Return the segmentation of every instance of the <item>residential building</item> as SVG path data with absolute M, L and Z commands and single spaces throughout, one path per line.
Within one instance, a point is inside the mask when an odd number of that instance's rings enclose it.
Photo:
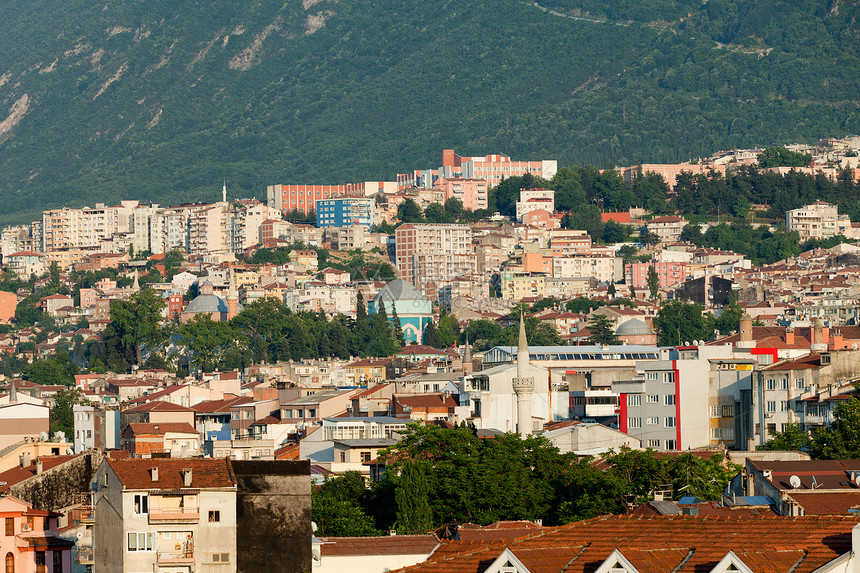
M 682 262 L 641 262 L 639 263 L 629 263 L 625 265 L 624 272 L 625 284 L 632 288 L 639 289 L 644 289 L 648 288 L 648 276 L 650 268 L 654 268 L 659 280 L 658 283 L 660 289 L 670 289 L 679 284 L 683 283 L 686 278 L 686 264 Z
M 573 229 L 552 229 L 550 232 L 549 248 L 553 257 L 584 254 L 589 253 L 592 246 L 592 242 L 591 238 L 586 231 Z
M 659 217 L 646 221 L 645 226 L 648 233 L 653 233 L 664 243 L 670 243 L 678 241 L 684 228 L 689 222 L 681 217 L 672 215 Z
M 397 182 L 369 181 L 368 182 L 337 185 L 271 185 L 267 187 L 267 204 L 272 205 L 286 214 L 296 211 L 307 214 L 311 213 L 315 210 L 317 201 L 348 195 L 358 195 L 368 197 L 381 193 L 390 194 L 397 192 Z
M 5 571 L 12 573 L 60 573 L 72 571 L 72 551 L 75 541 L 62 537 L 58 532 L 58 518 L 62 515 L 54 512 L 35 509 L 26 502 L 14 497 L 4 495 L 0 500 L 0 515 L 5 521 L 4 535 L 0 539 L 0 552 L 3 556 Z
M 488 188 L 495 187 L 504 179 L 514 176 L 520 176 L 530 173 L 538 178 L 551 179 L 557 171 L 557 160 L 527 161 L 512 161 L 509 156 L 501 154 L 494 154 L 477 157 L 464 157 L 457 155 L 453 150 L 447 149 L 443 151 L 443 164 L 438 171 L 439 176 L 447 178 L 457 176 L 464 178 L 481 179 L 486 180 Z
M 45 254 L 32 251 L 21 251 L 11 254 L 3 260 L 8 270 L 20 277 L 27 279 L 32 275 L 40 276 L 47 272 L 48 268 L 47 258 Z
M 434 186 L 444 192 L 444 201 L 455 198 L 461 201 L 464 209 L 473 211 L 488 208 L 488 182 L 482 179 L 456 178 L 451 178 L 441 177 L 436 180 Z
M 122 448 L 130 452 L 132 456 L 147 457 L 153 454 L 167 454 L 171 457 L 182 458 L 198 456 L 202 451 L 201 437 L 198 431 L 190 423 L 181 423 L 170 422 L 158 424 L 138 423 L 129 424 L 122 432 Z
M 554 195 L 555 191 L 550 189 L 524 189 L 520 191 L 520 197 L 516 204 L 516 218 L 518 222 L 523 222 L 523 217 L 530 212 L 538 210 L 543 210 L 549 213 L 553 213 L 555 209 Z
M 691 175 L 707 175 L 712 171 L 725 175 L 726 165 L 721 165 L 709 163 L 697 164 L 681 163 L 679 164 L 642 164 L 626 168 L 620 168 L 621 174 L 626 184 L 631 184 L 635 178 L 644 174 L 652 173 L 660 175 L 666 182 L 670 189 L 674 189 L 677 183 L 677 177 L 683 173 L 687 173 Z
M 316 202 L 316 223 L 318 227 L 341 227 L 352 225 L 372 226 L 374 222 L 374 215 L 375 199 L 361 196 L 344 197 L 321 199 Z
M 406 223 L 397 228 L 395 234 L 396 264 L 399 277 L 409 281 L 420 291 L 431 299 L 435 299 L 438 288 L 459 275 L 475 271 L 476 262 L 472 244 L 472 231 L 468 225 L 452 224 Z
M 788 231 L 797 231 L 802 242 L 812 239 L 824 239 L 839 235 L 849 234 L 851 230 L 851 221 L 849 215 L 838 215 L 838 206 L 821 201 L 792 210 L 786 211 L 786 227 Z

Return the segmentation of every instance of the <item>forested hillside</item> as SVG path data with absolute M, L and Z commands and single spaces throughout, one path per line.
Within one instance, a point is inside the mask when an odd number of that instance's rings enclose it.
M 442 147 L 453 147 L 464 155 L 503 152 L 518 158 L 557 157 L 561 165 L 594 164 L 602 166 L 687 159 L 723 148 L 805 141 L 860 132 L 857 4 L 844 1 L 666 0 L 541 0 L 538 4 L 514 1 L 261 0 L 251 3 L 222 0 L 114 0 L 98 3 L 82 0 L 14 0 L 0 5 L 0 223 L 28 220 L 43 208 L 136 198 L 168 202 L 215 199 L 225 178 L 233 195 L 262 195 L 265 184 L 392 178 L 396 172 L 440 163 Z

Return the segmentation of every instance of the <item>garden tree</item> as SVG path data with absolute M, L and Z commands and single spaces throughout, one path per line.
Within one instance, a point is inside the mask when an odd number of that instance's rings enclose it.
M 392 306 L 391 327 L 392 325 L 393 335 L 395 340 L 401 347 L 405 346 L 404 336 L 401 323 L 396 309 L 396 303 L 393 302 Z
M 362 291 L 358 290 L 356 297 L 356 320 L 359 321 L 365 320 L 367 317 L 367 309 L 365 305 L 364 296 Z
M 460 331 L 459 322 L 454 314 L 445 314 L 439 318 L 438 331 L 441 347 L 446 348 L 452 346 L 457 343 Z
M 553 297 L 545 297 L 532 304 L 531 309 L 532 312 L 536 312 L 542 310 L 555 307 L 560 301 Z
M 640 234 L 639 242 L 643 243 L 647 245 L 655 245 L 660 243 L 660 237 L 656 234 L 652 232 L 645 232 L 644 234 Z
M 142 356 L 145 349 L 151 351 L 163 348 L 167 339 L 166 333 L 160 326 L 162 318 L 161 312 L 166 305 L 166 301 L 153 290 L 147 288 L 137 292 L 128 300 L 117 300 L 111 301 L 110 312 L 110 322 L 107 328 L 107 338 L 111 338 L 118 342 L 125 350 L 133 354 L 134 364 L 143 365 L 143 360 Z
M 607 288 L 607 292 L 608 296 L 613 297 L 616 295 L 616 290 L 615 283 L 611 281 L 610 281 Z
M 606 470 L 608 475 L 617 479 L 624 485 L 618 489 L 623 496 L 618 502 L 623 505 L 631 501 L 640 503 L 649 499 L 654 488 L 665 481 L 665 466 L 653 450 L 634 450 L 624 445 L 620 450 L 611 452 L 605 456 L 605 460 L 610 467 Z
M 228 322 L 213 321 L 208 314 L 197 314 L 194 318 L 182 324 L 176 334 L 176 344 L 185 349 L 188 365 L 207 371 L 212 371 L 220 360 L 223 354 L 236 340 L 240 332 Z
M 329 331 L 329 340 L 331 351 L 330 357 L 336 357 L 342 359 L 348 359 L 350 356 L 350 332 L 345 323 L 347 319 L 342 314 L 332 320 Z
M 634 258 L 638 252 L 638 250 L 634 245 L 625 244 L 620 247 L 617 251 L 616 256 L 622 258 L 625 264 L 632 262 Z
M 393 330 L 387 316 L 384 303 L 378 306 L 378 312 L 371 317 L 370 324 L 370 331 L 374 334 L 370 337 L 371 343 L 366 353 L 372 356 L 381 357 L 391 356 L 400 350 L 400 346 L 397 342 L 394 336 Z
M 733 292 L 730 295 L 729 303 L 723 307 L 719 316 L 715 319 L 714 328 L 722 334 L 727 334 L 727 333 L 739 330 L 739 322 L 744 313 L 737 300 L 737 293 Z
M 78 373 L 77 367 L 69 361 L 68 353 L 64 352 L 65 357 L 64 359 L 57 356 L 46 358 L 37 359 L 23 368 L 22 375 L 24 379 L 35 384 L 44 385 L 54 385 L 58 384 L 68 386 L 74 386 L 74 375 Z
M 372 518 L 365 514 L 360 505 L 360 500 L 365 494 L 365 485 L 360 473 L 356 471 L 347 471 L 341 476 L 334 478 L 326 478 L 324 483 L 320 486 L 312 489 L 312 521 L 317 525 L 318 529 L 316 534 L 322 536 L 371 536 L 381 534 L 374 526 Z
M 424 534 L 433 528 L 433 518 L 429 500 L 430 492 L 427 474 L 426 461 L 407 459 L 400 466 L 400 473 L 395 492 L 395 499 L 397 506 L 397 531 L 407 534 Z
M 653 322 L 655 330 L 659 333 L 658 344 L 662 346 L 676 345 L 697 340 L 708 340 L 712 337 L 714 330 L 714 317 L 709 313 L 704 315 L 702 305 L 695 303 L 689 303 L 675 300 L 667 303 L 659 310 Z
M 582 314 L 588 314 L 593 310 L 605 306 L 614 306 L 621 307 L 625 306 L 631 308 L 635 307 L 633 301 L 627 298 L 616 298 L 611 301 L 593 300 L 584 297 L 580 297 L 569 301 L 565 304 L 566 311 Z
M 783 431 L 773 433 L 771 438 L 766 442 L 757 446 L 755 450 L 770 451 L 795 451 L 803 449 L 809 449 L 811 442 L 809 434 L 801 428 L 800 423 L 790 423 L 785 425 Z
M 269 263 L 277 265 L 282 265 L 290 262 L 290 247 L 276 247 L 275 249 L 263 248 L 256 249 L 252 255 L 249 262 L 253 264 L 262 264 Z
M 725 455 L 721 453 L 714 454 L 710 459 L 705 459 L 686 452 L 676 457 L 664 457 L 667 473 L 672 484 L 675 497 L 690 495 L 707 500 L 720 499 L 726 487 L 731 480 L 742 468 L 738 465 L 727 461 Z
M 17 304 L 15 311 L 15 321 L 17 326 L 23 328 L 29 327 L 34 325 L 43 317 L 44 313 L 39 306 L 39 297 L 35 293 L 26 297 Z
M 860 458 L 860 399 L 853 395 L 849 399 L 841 402 L 834 408 L 833 419 L 830 426 L 817 431 L 812 439 L 811 450 L 813 457 L 820 459 L 853 459 Z
M 464 215 L 464 206 L 462 201 L 456 197 L 452 197 L 445 202 L 444 207 L 445 214 L 450 220 L 457 221 Z
M 434 321 L 432 319 L 427 325 L 424 332 L 424 344 L 438 349 L 442 347 L 442 340 L 438 330 Z
M 417 222 L 422 221 L 421 210 L 418 204 L 413 199 L 408 199 L 400 204 L 397 209 L 397 218 L 404 223 Z
M 493 342 L 501 338 L 503 330 L 499 324 L 493 321 L 482 319 L 470 321 L 464 331 L 460 336 L 459 343 L 464 344 L 467 337 L 473 349 L 477 351 L 483 351 L 493 347 Z
M 629 228 L 625 225 L 611 220 L 604 223 L 602 238 L 603 242 L 609 244 L 624 242 L 629 238 Z
M 766 149 L 758 155 L 758 165 L 760 168 L 781 167 L 809 167 L 813 159 L 811 154 L 805 154 L 791 151 L 784 147 L 772 147 Z
M 509 177 L 503 180 L 495 187 L 490 189 L 488 194 L 490 199 L 490 211 L 494 208 L 503 215 L 512 216 L 516 215 L 516 203 L 519 199 L 520 190 L 548 187 L 548 182 L 529 173 L 519 176 L 515 176 Z
M 528 303 L 524 302 L 520 302 L 515 304 L 509 313 L 509 316 L 514 319 L 519 319 L 519 317 L 529 311 L 529 307 Z
M 591 333 L 588 339 L 590 344 L 599 345 L 614 345 L 619 343 L 618 339 L 615 335 L 612 320 L 605 315 L 599 314 L 591 314 L 588 319 L 588 327 Z
M 653 264 L 648 267 L 647 278 L 647 284 L 649 291 L 650 296 L 652 300 L 656 300 L 659 294 L 660 282 L 659 277 Z
M 566 229 L 576 229 L 585 230 L 592 237 L 602 237 L 603 233 L 604 225 L 601 219 L 601 212 L 600 208 L 592 204 L 587 204 L 574 211 L 568 212 L 562 219 L 561 226 Z
M 177 248 L 174 248 L 164 254 L 163 263 L 165 269 L 175 269 L 181 266 L 183 260 L 185 255 L 184 255 L 183 251 Z
M 424 218 L 427 222 L 434 223 L 446 223 L 451 222 L 452 219 L 447 215 L 442 205 L 438 203 L 432 203 L 425 208 L 424 213 Z
M 557 329 L 554 324 L 543 322 L 534 317 L 526 317 L 524 321 L 529 344 L 533 346 L 550 346 L 561 345 L 563 342 Z M 503 329 L 501 335 L 490 347 L 498 345 L 517 346 L 519 337 L 519 328 L 518 324 L 513 324 Z
M 285 335 L 285 322 L 290 313 L 285 306 L 273 298 L 263 297 L 246 306 L 231 320 L 232 324 L 242 332 L 244 336 L 243 342 L 252 353 L 255 360 L 261 362 L 273 361 L 278 357 L 273 355 L 277 350 L 277 344 Z
M 697 246 L 703 246 L 705 243 L 705 238 L 701 231 L 700 225 L 688 224 L 684 226 L 679 237 L 681 241 L 691 243 Z
M 55 395 L 54 400 L 54 405 L 51 409 L 50 414 L 50 430 L 53 435 L 59 431 L 63 432 L 67 438 L 71 439 L 74 435 L 74 418 L 73 405 L 87 405 L 89 402 L 79 388 L 71 387 L 62 390 Z
M 49 286 L 54 289 L 58 289 L 60 286 L 60 270 L 57 261 L 51 261 L 49 268 L 49 275 L 50 279 Z

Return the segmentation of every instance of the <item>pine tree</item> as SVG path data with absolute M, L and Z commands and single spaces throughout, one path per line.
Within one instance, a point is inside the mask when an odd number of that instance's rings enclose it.
M 425 330 L 424 337 L 424 342 L 425 344 L 434 348 L 442 348 L 442 341 L 438 330 L 434 322 L 430 321 Z
M 357 321 L 361 321 L 367 318 L 367 310 L 365 305 L 363 293 L 359 289 L 357 296 L 356 317 Z
M 397 504 L 397 518 L 398 530 L 408 534 L 420 534 L 425 533 L 433 527 L 432 512 L 429 501 L 429 484 L 424 467 L 421 462 L 407 461 L 402 466 L 397 488 L 395 494 L 395 500 Z
M 395 340 L 399 343 L 401 347 L 405 346 L 404 336 L 401 323 L 396 309 L 396 304 L 392 306 L 392 315 L 391 319 L 393 323 L 393 331 Z
M 658 295 L 659 291 L 660 283 L 659 277 L 656 270 L 653 265 L 649 266 L 647 276 L 647 283 L 650 295 L 652 300 L 656 299 Z

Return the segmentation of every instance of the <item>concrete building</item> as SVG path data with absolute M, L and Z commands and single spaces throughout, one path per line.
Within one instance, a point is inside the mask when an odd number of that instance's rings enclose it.
M 35 509 L 20 499 L 4 495 L 0 500 L 0 514 L 5 520 L 5 532 L 0 538 L 0 553 L 3 557 L 4 570 L 11 573 L 59 573 L 71 571 L 72 564 L 71 555 L 75 541 L 60 536 L 58 532 L 58 520 L 60 514 L 49 511 Z
M 397 228 L 395 234 L 396 264 L 399 277 L 409 281 L 420 291 L 430 298 L 435 300 L 437 289 L 460 274 L 475 272 L 476 261 L 472 245 L 472 230 L 468 225 L 450 224 L 406 223 Z
M 356 195 L 370 197 L 378 193 L 392 194 L 397 192 L 397 182 L 368 181 L 367 182 L 338 185 L 271 185 L 267 187 L 267 204 L 273 206 L 286 214 L 295 211 L 308 214 L 315 210 L 317 201 L 337 197 L 349 195 Z
M 674 216 L 664 216 L 655 218 L 650 220 L 645 223 L 645 227 L 647 232 L 655 234 L 664 243 L 669 243 L 678 241 L 683 228 L 688 224 L 688 221 L 680 217 Z
M 638 449 L 642 446 L 640 441 L 624 433 L 600 423 L 573 422 L 560 424 L 560 427 L 547 430 L 541 434 L 563 453 L 572 453 L 583 456 L 604 454 L 610 450 L 618 450 L 624 447 Z
M 439 176 L 448 178 L 458 176 L 465 178 L 482 179 L 487 182 L 488 187 L 493 187 L 497 185 L 504 179 L 514 176 L 520 176 L 530 173 L 538 178 L 551 179 L 557 171 L 557 160 L 521 161 L 512 161 L 509 156 L 502 154 L 494 154 L 476 157 L 463 157 L 456 154 L 454 150 L 446 149 L 443 153 L 443 164 L 438 171 Z
M 516 218 L 518 222 L 522 222 L 525 215 L 533 211 L 542 210 L 552 213 L 555 211 L 554 195 L 555 191 L 550 189 L 524 189 L 520 191 L 520 197 L 516 204 Z
M 321 199 L 316 202 L 316 223 L 318 227 L 341 227 L 352 225 L 372 226 L 374 222 L 374 213 L 375 199 L 361 196 L 354 197 L 338 197 L 327 199 Z
M 454 198 L 459 199 L 463 204 L 463 208 L 472 211 L 488 208 L 488 182 L 482 179 L 454 178 L 439 177 L 435 183 L 434 186 L 443 192 L 445 201 Z
M 786 211 L 786 227 L 788 231 L 797 231 L 802 242 L 812 239 L 824 239 L 839 235 L 846 235 L 851 233 L 851 223 L 849 215 L 839 215 L 837 206 L 821 201 L 792 210 Z
M 649 288 L 647 280 L 649 268 L 654 268 L 657 274 L 659 281 L 659 288 L 664 289 L 670 289 L 684 282 L 686 278 L 686 263 L 682 262 L 652 262 L 650 263 L 643 262 L 639 263 L 629 263 L 624 266 L 624 274 L 625 284 L 632 288 L 639 289 Z
M 117 449 L 121 447 L 120 428 L 120 410 L 116 407 L 110 407 L 74 404 L 73 408 L 74 426 L 74 452 L 80 453 L 90 449 L 104 450 L 109 449 Z

